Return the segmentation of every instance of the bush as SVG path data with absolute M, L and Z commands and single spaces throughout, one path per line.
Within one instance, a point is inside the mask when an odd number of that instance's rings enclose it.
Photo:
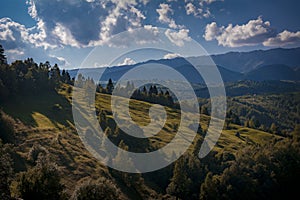
M 50 162 L 49 157 L 44 155 L 40 154 L 35 167 L 32 168 L 25 172 L 21 173 L 18 183 L 17 188 L 21 198 L 25 200 L 37 199 L 50 200 L 57 200 L 61 199 L 62 192 L 64 188 L 60 181 L 60 173 L 56 164 Z
M 102 177 L 95 181 L 89 178 L 85 181 L 77 186 L 77 187 L 72 197 L 72 200 L 97 200 L 101 199 L 102 200 L 120 199 L 120 191 L 113 182 L 105 178 Z

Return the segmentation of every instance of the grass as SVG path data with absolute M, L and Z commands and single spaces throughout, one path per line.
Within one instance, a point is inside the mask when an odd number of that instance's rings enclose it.
M 67 92 L 68 85 L 63 85 L 58 93 L 52 92 L 37 96 L 17 97 L 4 105 L 3 110 L 15 119 L 18 139 L 18 144 L 15 149 L 20 157 L 20 165 L 19 170 L 22 170 L 33 165 L 27 162 L 28 154 L 33 145 L 40 144 L 48 150 L 53 158 L 62 169 L 63 182 L 67 187 L 67 191 L 73 191 L 75 183 L 86 176 L 92 176 L 96 178 L 101 174 L 110 177 L 107 167 L 104 166 L 87 151 L 79 138 L 75 129 L 72 117 L 71 100 L 71 94 Z M 274 137 L 279 137 L 266 132 L 231 124 L 229 129 L 223 131 L 216 145 L 213 150 L 220 154 L 226 151 L 230 152 L 234 154 L 242 148 L 248 145 L 264 145 L 271 141 Z M 181 115 L 179 111 L 171 108 L 166 107 L 167 116 L 167 120 L 163 128 L 155 136 L 148 138 L 152 149 L 158 149 L 164 146 L 172 140 L 176 134 L 179 121 Z M 138 124 L 142 126 L 148 125 L 150 121 L 148 112 L 152 104 L 145 102 L 134 100 L 130 100 L 130 114 L 133 120 Z M 110 95 L 102 94 L 96 94 L 96 108 L 101 109 L 109 113 L 109 118 L 112 118 L 110 102 Z M 206 130 L 211 117 L 205 115 L 201 115 L 200 120 L 201 127 Z M 191 129 L 185 128 L 183 135 L 188 138 L 191 133 Z M 125 99 L 121 97 L 118 100 L 120 105 L 125 103 Z M 235 136 L 236 132 L 240 132 L 240 137 Z M 197 134 L 196 139 L 202 137 Z M 57 109 L 56 103 L 61 109 Z M 121 114 L 119 118 L 125 118 Z M 177 143 L 178 147 L 183 143 Z M 168 155 L 172 152 L 164 152 Z

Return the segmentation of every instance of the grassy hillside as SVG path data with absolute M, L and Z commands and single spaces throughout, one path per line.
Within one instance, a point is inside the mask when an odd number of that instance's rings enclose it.
M 69 85 L 63 85 L 57 92 L 43 94 L 38 96 L 20 96 L 2 105 L 3 110 L 15 120 L 14 124 L 16 132 L 16 137 L 14 149 L 16 153 L 14 159 L 16 172 L 24 171 L 26 169 L 31 168 L 34 164 L 30 156 L 33 151 L 48 151 L 63 172 L 63 182 L 67 188 L 67 192 L 71 194 L 77 181 L 87 176 L 96 178 L 102 176 L 110 177 L 114 179 L 111 174 L 109 169 L 96 160 L 84 147 L 75 130 L 72 118 L 71 107 L 71 93 L 68 92 Z M 226 131 L 224 130 L 217 144 L 214 149 L 217 155 L 221 155 L 225 152 L 235 154 L 246 146 L 253 145 L 265 145 L 275 138 L 280 138 L 269 133 L 241 126 L 234 124 L 230 124 Z M 167 107 L 168 120 L 162 129 L 159 134 L 149 139 L 150 149 L 157 149 L 163 146 L 171 140 L 176 132 L 176 128 L 180 115 L 179 111 Z M 130 104 L 131 110 L 131 115 L 134 121 L 141 125 L 145 125 L 149 123 L 148 110 L 152 105 L 149 103 L 135 100 L 131 100 Z M 107 114 L 107 118 L 112 118 L 110 104 L 110 95 L 104 94 L 96 94 L 96 109 L 105 111 Z M 123 183 L 116 181 L 122 189 L 124 194 L 124 198 L 128 198 L 132 193 L 132 189 L 127 187 Z M 200 124 L 205 133 L 210 117 L 205 115 L 201 115 Z M 159 191 L 164 188 L 157 189 L 156 187 L 161 187 L 154 184 L 145 174 L 145 180 L 148 190 L 153 187 Z M 202 138 L 204 134 L 198 134 L 195 141 Z M 120 102 L 124 101 L 121 96 Z M 240 135 L 236 136 L 237 131 Z

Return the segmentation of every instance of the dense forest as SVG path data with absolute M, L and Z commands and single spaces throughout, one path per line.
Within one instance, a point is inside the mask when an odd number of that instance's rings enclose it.
M 198 99 L 204 121 L 200 122 L 197 135 L 190 150 L 174 163 L 158 171 L 142 174 L 134 174 L 121 172 L 105 167 L 89 154 L 84 148 L 76 133 L 71 115 L 71 98 L 74 82 L 67 71 L 59 69 L 57 65 L 51 66 L 49 62 L 37 64 L 32 58 L 21 61 L 15 61 L 8 65 L 2 45 L 0 47 L 0 180 L 0 199 L 47 199 L 51 200 L 64 199 L 84 200 L 103 199 L 281 199 L 290 197 L 298 194 L 298 181 L 300 177 L 299 165 L 300 161 L 300 135 L 298 98 L 299 94 L 288 93 L 284 94 L 260 95 L 253 103 L 253 96 L 239 96 L 228 99 L 229 107 L 224 132 L 216 147 L 205 159 L 198 159 L 198 152 L 206 133 L 209 120 L 209 99 Z M 152 151 L 163 145 L 176 134 L 177 126 L 176 121 L 169 120 L 163 128 L 161 135 L 147 140 L 130 137 L 117 127 L 109 107 L 111 93 L 115 90 L 126 91 L 134 86 L 129 82 L 125 88 L 115 87 L 111 79 L 105 86 L 94 83 L 92 79 L 81 77 L 75 81 L 81 81 L 81 87 L 95 87 L 97 92 L 96 97 L 96 109 L 100 125 L 112 142 L 123 149 L 135 152 L 147 152 Z M 175 101 L 168 90 L 162 91 L 155 85 L 149 85 L 135 91 L 132 100 L 132 106 L 137 114 L 144 115 L 154 102 L 165 106 L 171 118 L 180 116 Z M 114 159 L 124 159 L 120 152 L 112 152 Z M 281 122 L 276 120 L 283 118 L 287 119 Z M 262 104 L 267 99 L 267 105 Z

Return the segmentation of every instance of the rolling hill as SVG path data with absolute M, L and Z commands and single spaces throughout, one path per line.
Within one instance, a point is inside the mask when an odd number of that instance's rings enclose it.
M 62 170 L 62 182 L 66 187 L 66 191 L 68 195 L 72 194 L 74 187 L 79 181 L 87 176 L 96 178 L 100 176 L 108 177 L 116 182 L 118 186 L 122 189 L 123 199 L 144 199 L 144 191 L 139 191 L 138 189 L 126 186 L 118 177 L 112 173 L 110 169 L 104 166 L 91 155 L 84 147 L 78 136 L 74 127 L 70 109 L 71 101 L 71 94 L 67 92 L 69 86 L 64 85 L 60 88 L 58 93 L 46 93 L 42 95 L 33 97 L 31 96 L 20 97 L 12 101 L 2 104 L 4 111 L 14 119 L 14 126 L 16 133 L 16 137 L 14 149 L 15 153 L 14 160 L 16 173 L 21 172 L 32 167 L 32 163 L 29 159 L 30 152 L 35 151 L 47 151 Z M 230 128 L 224 129 L 222 134 L 212 154 L 220 156 L 227 153 L 235 155 L 239 150 L 250 144 L 255 145 L 264 145 L 274 139 L 274 135 L 267 132 L 237 125 L 231 123 Z M 149 139 L 150 147 L 154 149 L 162 147 L 173 138 L 174 133 L 174 128 L 179 114 L 178 111 L 171 108 L 166 108 L 169 118 L 165 126 L 160 133 Z M 135 100 L 131 100 L 132 113 L 132 118 L 139 124 L 147 124 L 148 118 L 147 108 L 151 107 L 150 103 Z M 107 121 L 112 119 L 110 107 L 110 95 L 102 94 L 96 94 L 96 108 L 107 113 Z M 154 177 L 149 174 L 144 174 L 145 186 L 149 192 L 154 190 L 159 191 L 164 190 L 163 185 L 159 185 L 161 180 Z M 206 130 L 210 117 L 202 114 L 200 122 L 202 129 Z M 58 104 L 61 109 L 53 109 Z M 20 98 L 22 98 L 22 104 L 18 104 Z M 236 136 L 236 132 L 240 133 L 239 137 Z M 124 137 L 124 141 L 131 142 Z M 164 173 L 164 171 L 158 171 L 157 173 Z M 163 178 L 168 181 L 170 177 Z M 156 193 L 153 197 L 158 198 Z M 121 103 L 123 98 L 119 97 Z M 199 135 L 196 137 L 200 138 L 203 136 Z M 281 138 L 276 136 L 275 138 Z

